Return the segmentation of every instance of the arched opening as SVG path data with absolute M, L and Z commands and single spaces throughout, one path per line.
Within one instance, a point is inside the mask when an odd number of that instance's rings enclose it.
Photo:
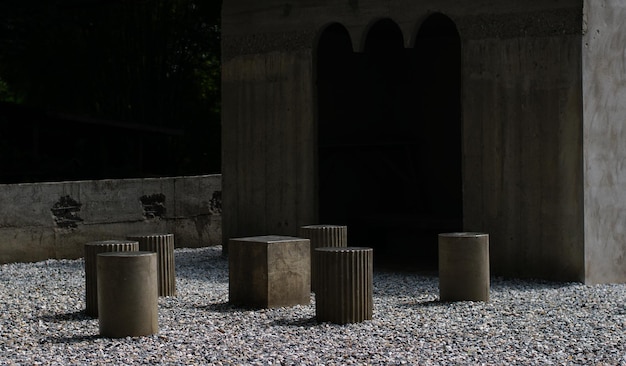
M 423 165 L 428 173 L 424 177 L 429 195 L 429 214 L 434 217 L 462 220 L 463 211 L 461 150 L 462 146 L 461 93 L 461 40 L 453 20 L 442 14 L 436 13 L 427 18 L 422 25 L 417 35 L 413 49 L 419 78 L 415 82 L 419 91 L 417 100 L 420 118 L 423 129 L 421 144 L 423 148 L 422 159 Z
M 317 51 L 317 66 L 318 140 L 318 200 L 320 223 L 348 224 L 347 219 L 349 215 L 347 211 L 352 204 L 349 188 L 355 178 L 346 170 L 345 161 L 335 153 L 334 149 L 351 137 L 351 125 L 358 111 L 358 96 L 355 92 L 358 79 L 355 64 L 357 62 L 349 33 L 341 24 L 336 23 L 327 27 L 320 36 Z
M 431 26 L 431 16 L 421 29 L 414 48 L 405 49 L 402 32 L 394 22 L 388 19 L 379 20 L 368 31 L 362 52 L 353 52 L 348 32 L 340 25 L 329 26 L 320 37 L 317 58 L 318 112 L 319 218 L 321 223 L 348 225 L 348 241 L 350 246 L 369 246 L 374 248 L 376 265 L 423 269 L 432 269 L 436 266 L 437 233 L 461 229 L 460 83 L 460 44 L 456 28 L 452 25 L 457 42 L 455 53 L 449 48 L 450 39 L 444 37 L 440 45 L 430 30 L 439 27 L 437 17 Z M 455 56 L 455 61 L 440 60 Z
M 462 164 L 461 63 L 461 41 L 455 23 L 448 17 L 440 13 L 435 13 L 427 18 L 422 24 L 417 34 L 411 54 L 412 84 L 416 93 L 411 96 L 415 98 L 412 104 L 416 110 L 415 118 L 420 127 L 420 132 L 416 141 L 419 146 L 418 163 L 420 169 L 418 176 L 421 183 L 422 207 L 420 211 L 423 245 L 425 258 L 429 263 L 437 259 L 437 234 L 442 232 L 461 231 L 463 227 Z
M 319 140 L 327 144 L 332 144 L 334 139 L 348 133 L 344 131 L 335 130 L 348 127 L 344 121 L 349 120 L 354 106 L 350 101 L 354 99 L 351 94 L 354 87 L 355 78 L 353 65 L 354 61 L 352 43 L 348 31 L 340 24 L 335 23 L 327 27 L 320 36 L 317 51 L 317 66 L 318 112 L 318 130 Z

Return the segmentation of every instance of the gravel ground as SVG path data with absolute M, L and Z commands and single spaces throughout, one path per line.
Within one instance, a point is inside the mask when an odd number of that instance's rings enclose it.
M 176 249 L 176 264 L 178 297 L 159 298 L 159 334 L 147 337 L 112 339 L 98 337 L 98 321 L 84 316 L 84 273 L 82 260 L 52 260 L 29 264 L 9 264 L 0 266 L 0 365 L 97 365 L 101 364 L 242 365 L 440 365 L 444 364 L 527 365 L 626 365 L 626 285 L 608 285 L 586 286 L 581 284 L 491 279 L 491 301 L 487 303 L 470 302 L 438 303 L 438 277 L 406 273 L 375 272 L 374 277 L 374 318 L 370 321 L 342 326 L 315 322 L 314 295 L 310 305 L 254 311 L 231 307 L 228 303 L 228 280 L 227 261 L 221 257 L 221 247 L 197 249 Z

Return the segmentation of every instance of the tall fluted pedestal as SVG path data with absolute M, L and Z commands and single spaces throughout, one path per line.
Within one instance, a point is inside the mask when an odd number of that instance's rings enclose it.
M 310 240 L 311 248 L 311 291 L 316 292 L 318 278 L 317 270 L 317 254 L 315 249 L 325 247 L 347 247 L 347 227 L 338 225 L 309 225 L 300 227 L 298 235 L 303 238 L 306 238 Z
M 130 235 L 126 239 L 138 241 L 140 251 L 147 251 L 157 253 L 158 281 L 159 289 L 159 296 L 176 296 L 175 266 L 174 249 L 174 234 L 149 234 L 147 235 Z
M 150 335 L 158 333 L 158 315 L 157 254 L 153 252 L 139 251 L 135 252 L 112 252 L 99 254 L 97 261 L 98 276 L 97 280 L 98 286 L 99 329 L 101 336 L 113 338 L 143 336 Z
M 331 322 L 339 324 L 354 323 L 372 319 L 373 309 L 373 248 L 353 247 L 337 248 L 327 247 L 315 249 L 318 255 L 317 268 L 319 279 L 316 295 L 316 317 L 319 322 Z
M 85 288 L 86 298 L 85 314 L 92 317 L 98 317 L 97 275 L 97 256 L 99 253 L 110 252 L 139 251 L 139 242 L 131 240 L 106 240 L 102 241 L 97 241 L 86 243 L 84 247 Z
M 439 235 L 439 284 L 441 301 L 488 301 L 490 284 L 489 271 L 489 235 L 482 233 L 447 233 Z

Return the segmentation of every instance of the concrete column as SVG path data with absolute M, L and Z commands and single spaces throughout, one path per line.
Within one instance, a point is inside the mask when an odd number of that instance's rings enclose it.
M 126 239 L 138 241 L 140 251 L 147 251 L 157 253 L 158 281 L 159 287 L 159 296 L 176 296 L 175 266 L 174 247 L 174 234 L 148 234 L 146 235 L 130 235 Z
M 373 249 L 360 247 L 326 247 L 316 249 L 318 256 L 317 264 L 319 277 L 318 287 L 316 293 L 316 317 L 319 322 L 331 322 L 339 324 L 354 323 L 372 319 L 373 309 Z
M 310 240 L 311 250 L 311 290 L 314 292 L 317 285 L 316 282 L 317 281 L 316 262 L 317 262 L 315 249 L 323 247 L 347 247 L 347 226 L 333 225 L 310 225 L 300 227 L 298 235 L 303 238 L 306 238 Z
M 99 326 L 100 336 L 113 338 L 143 336 L 150 335 L 158 333 L 158 313 L 157 254 L 152 252 L 137 251 L 135 252 L 112 252 L 99 254 L 97 259 L 98 279 L 98 294 Z
M 441 301 L 489 301 L 490 276 L 489 271 L 489 235 L 482 233 L 445 233 L 439 235 L 439 284 Z
M 97 282 L 97 254 L 107 252 L 134 251 L 139 251 L 139 242 L 131 240 L 106 240 L 102 241 L 95 241 L 84 244 L 84 257 L 86 305 L 85 310 L 85 314 L 92 317 L 98 317 Z

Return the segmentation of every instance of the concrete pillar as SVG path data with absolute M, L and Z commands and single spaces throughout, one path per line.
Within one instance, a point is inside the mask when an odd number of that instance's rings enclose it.
M 489 235 L 482 233 L 445 233 L 439 235 L 439 277 L 440 301 L 489 301 L 490 276 L 489 267 Z
M 97 282 L 97 254 L 107 252 L 132 251 L 139 251 L 139 242 L 132 240 L 105 240 L 103 241 L 95 241 L 84 244 L 84 258 L 85 280 L 85 302 L 86 300 L 85 314 L 92 317 L 98 317 Z
M 152 252 L 138 251 L 134 252 L 111 252 L 98 254 L 97 262 L 98 276 L 97 280 L 98 284 L 99 329 L 101 336 L 113 338 L 143 336 L 150 335 L 158 333 L 158 313 L 157 254 Z
M 147 251 L 157 253 L 158 281 L 159 287 L 159 296 L 176 296 L 175 266 L 174 247 L 174 234 L 148 234 L 146 235 L 130 235 L 126 239 L 138 241 L 140 251 Z
M 311 290 L 314 292 L 316 288 L 317 275 L 316 258 L 317 254 L 315 250 L 316 248 L 327 247 L 347 247 L 347 226 L 333 225 L 310 225 L 300 227 L 298 235 L 303 238 L 306 238 L 310 240 L 311 248 Z
M 317 264 L 319 277 L 318 287 L 316 293 L 316 317 L 319 322 L 331 322 L 339 324 L 354 323 L 372 319 L 373 311 L 373 249 L 360 247 L 326 247 L 316 249 L 318 256 Z

